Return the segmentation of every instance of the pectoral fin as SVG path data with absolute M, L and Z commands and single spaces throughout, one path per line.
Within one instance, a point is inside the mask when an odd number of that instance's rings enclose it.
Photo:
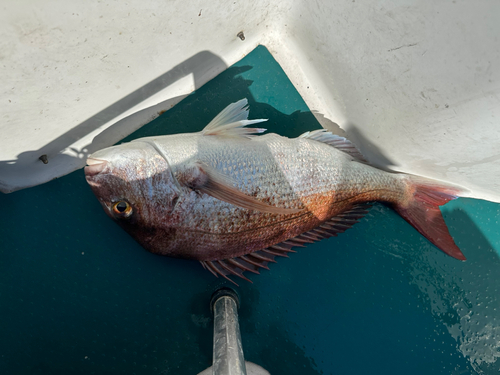
M 177 180 L 182 184 L 192 189 L 211 196 L 215 198 L 246 209 L 276 214 L 291 214 L 300 212 L 302 209 L 291 209 L 272 206 L 266 203 L 262 202 L 255 198 L 247 195 L 233 186 L 231 179 L 223 175 L 213 168 L 200 162 L 195 162 L 183 171 L 178 173 Z

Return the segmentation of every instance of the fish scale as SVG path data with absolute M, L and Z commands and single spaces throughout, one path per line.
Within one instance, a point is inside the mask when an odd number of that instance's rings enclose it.
M 366 212 L 365 202 L 381 201 L 389 204 L 422 234 L 442 250 L 459 259 L 465 259 L 449 234 L 438 207 L 457 196 L 459 189 L 438 182 L 404 174 L 389 173 L 370 166 L 350 142 L 323 130 L 308 132 L 293 140 L 276 134 L 252 136 L 264 129 L 244 127 L 264 120 L 247 120 L 246 99 L 229 106 L 201 132 L 144 138 L 96 152 L 88 160 L 85 177 L 107 213 L 149 251 L 159 254 L 202 261 L 205 268 L 220 276 L 234 275 L 245 278 L 242 273 L 257 271 L 279 256 L 287 256 L 293 247 L 341 233 L 358 221 Z

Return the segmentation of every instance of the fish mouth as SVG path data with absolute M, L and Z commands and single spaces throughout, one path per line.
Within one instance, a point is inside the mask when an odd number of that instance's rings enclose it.
M 87 164 L 84 169 L 86 176 L 93 176 L 98 174 L 103 171 L 107 164 L 107 161 L 93 158 L 88 158 L 86 162 Z

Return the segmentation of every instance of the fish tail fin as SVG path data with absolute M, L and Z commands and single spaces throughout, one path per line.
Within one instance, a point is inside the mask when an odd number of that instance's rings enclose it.
M 404 203 L 395 204 L 395 210 L 420 233 L 441 250 L 447 254 L 459 260 L 466 260 L 464 255 L 455 243 L 449 232 L 439 207 L 452 200 L 458 198 L 460 190 L 457 188 L 438 183 L 434 181 L 422 178 L 411 176 L 408 181 L 411 193 L 409 199 L 406 199 Z

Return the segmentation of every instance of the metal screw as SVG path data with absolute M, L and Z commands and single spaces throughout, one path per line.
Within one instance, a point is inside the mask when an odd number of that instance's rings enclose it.
M 48 164 L 48 159 L 46 154 L 42 155 L 39 157 L 39 161 L 40 159 L 44 164 Z
M 240 31 L 237 35 L 237 37 L 238 37 L 243 41 L 245 40 L 245 36 L 243 32 L 244 31 Z

